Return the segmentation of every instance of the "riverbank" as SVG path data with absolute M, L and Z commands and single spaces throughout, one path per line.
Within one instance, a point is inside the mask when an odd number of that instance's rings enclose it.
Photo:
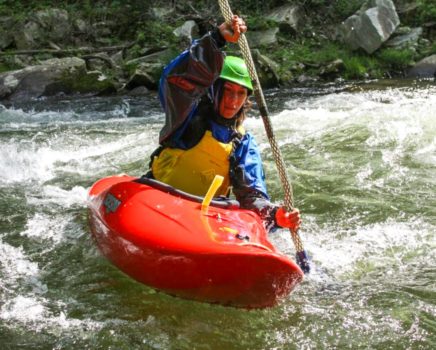
M 219 11 L 217 2 L 204 0 L 193 3 L 189 1 L 144 1 L 139 4 L 135 1 L 101 1 L 65 2 L 55 7 L 47 1 L 34 2 L 30 5 L 23 1 L 3 1 L 0 5 L 0 100 L 17 101 L 61 94 L 120 94 L 143 95 L 155 90 L 163 67 L 193 40 L 214 27 Z M 436 7 L 430 0 L 408 1 L 372 0 L 334 1 L 272 1 L 267 4 L 252 0 L 231 2 L 234 9 L 245 18 L 249 26 L 248 38 L 263 87 L 291 86 L 316 82 L 408 77 L 415 78 L 433 78 L 436 71 L 436 16 Z M 228 45 L 227 51 L 233 53 L 238 50 L 236 45 Z M 384 28 L 380 33 L 373 28 Z

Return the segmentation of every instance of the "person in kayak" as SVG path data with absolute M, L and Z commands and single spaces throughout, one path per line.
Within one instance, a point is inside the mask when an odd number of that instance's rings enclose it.
M 159 148 L 151 154 L 150 170 L 146 176 L 168 184 L 180 190 L 204 197 L 216 174 L 224 177 L 224 181 L 216 195 L 229 195 L 230 185 L 241 207 L 255 211 L 262 217 L 268 230 L 278 226 L 297 230 L 301 222 L 298 208 L 288 213 L 281 207 L 271 203 L 266 189 L 263 167 L 258 147 L 252 135 L 244 130 L 242 124 L 250 104 L 248 98 L 253 89 L 246 65 L 241 58 L 225 55 L 222 49 L 227 42 L 237 42 L 241 33 L 246 32 L 247 26 L 240 17 L 234 16 L 231 24 L 224 23 L 193 43 L 190 48 L 179 55 L 166 66 L 160 79 L 159 98 L 166 115 L 165 124 L 159 135 Z

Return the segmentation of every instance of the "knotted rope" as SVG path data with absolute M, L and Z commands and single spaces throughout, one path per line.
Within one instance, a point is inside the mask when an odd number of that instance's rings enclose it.
M 293 202 L 293 192 L 291 184 L 289 180 L 281 152 L 275 138 L 270 118 L 269 117 L 266 103 L 248 43 L 245 35 L 241 33 L 238 44 L 250 75 L 252 81 L 253 89 L 257 104 L 259 108 L 266 132 L 269 141 L 284 193 L 284 204 L 287 211 L 291 211 L 294 207 Z M 297 230 L 291 230 L 291 236 L 297 252 L 297 262 L 301 268 L 305 273 L 309 272 L 310 268 L 307 255 L 304 249 L 302 241 Z M 227 23 L 231 24 L 233 16 L 228 0 L 218 0 L 222 15 Z

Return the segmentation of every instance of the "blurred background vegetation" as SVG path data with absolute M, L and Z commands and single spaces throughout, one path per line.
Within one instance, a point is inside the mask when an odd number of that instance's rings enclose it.
M 298 72 L 298 63 L 304 64 L 304 74 L 318 74 L 319 66 L 340 58 L 345 66 L 343 78 L 356 79 L 369 76 L 378 78 L 401 72 L 426 55 L 436 53 L 436 46 L 434 42 L 419 52 L 407 49 L 382 48 L 370 55 L 360 50 L 352 51 L 338 41 L 332 40 L 331 35 L 326 35 L 334 25 L 338 25 L 362 6 L 365 0 L 296 0 L 292 1 L 280 0 L 231 0 L 232 10 L 245 18 L 250 28 L 259 30 L 268 28 L 271 24 L 265 18 L 265 13 L 279 6 L 292 3 L 301 5 L 307 15 L 308 20 L 298 33 L 280 33 L 277 47 L 259 49 L 279 64 L 281 74 L 291 69 Z M 202 20 L 204 25 L 199 27 L 202 33 L 218 21 L 219 8 L 217 0 L 114 0 L 52 1 L 44 0 L 34 1 L 12 0 L 0 0 L 0 17 L 13 17 L 17 20 L 28 18 L 33 12 L 53 7 L 67 10 L 71 17 L 81 18 L 91 23 L 110 21 L 116 24 L 116 30 L 109 40 L 108 45 L 131 41 L 135 43 L 130 52 L 131 56 L 140 56 L 143 47 L 164 46 L 178 46 L 178 40 L 173 34 L 173 30 L 189 19 Z M 413 4 L 417 6 L 414 15 L 401 18 L 401 26 L 419 26 L 426 22 L 436 21 L 436 0 L 393 0 L 397 8 Z M 171 7 L 175 8 L 175 15 L 163 21 L 152 15 L 152 8 Z

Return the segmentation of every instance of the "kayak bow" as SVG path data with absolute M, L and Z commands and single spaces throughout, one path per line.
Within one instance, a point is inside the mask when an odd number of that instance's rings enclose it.
M 281 299 L 287 296 L 303 278 L 303 272 L 294 262 L 278 251 L 267 239 L 267 233 L 259 216 L 251 211 L 238 208 L 237 202 L 226 200 L 212 200 L 207 209 L 202 211 L 203 198 L 184 193 L 158 181 L 144 178 L 138 179 L 124 175 L 104 178 L 94 183 L 89 193 L 90 225 L 92 234 L 101 252 L 117 267 L 135 280 L 166 293 L 184 298 L 239 307 L 254 308 L 273 306 Z

